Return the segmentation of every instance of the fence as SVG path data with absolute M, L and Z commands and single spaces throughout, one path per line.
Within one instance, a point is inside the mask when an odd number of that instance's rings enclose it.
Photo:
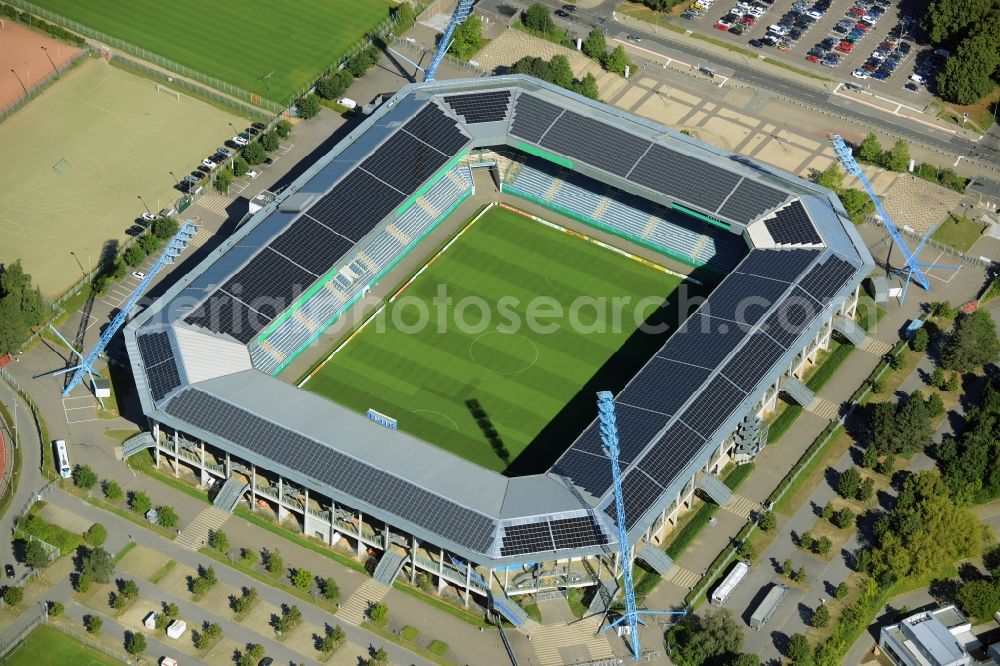
M 8 642 L 0 645 L 0 659 L 3 659 L 3 664 L 7 664 L 7 657 L 20 646 L 30 633 L 36 629 L 39 625 L 44 624 L 61 633 L 85 645 L 89 648 L 107 656 L 119 662 L 128 664 L 149 662 L 141 658 L 133 657 L 120 650 L 106 646 L 86 634 L 71 627 L 66 622 L 52 623 L 49 618 L 47 610 L 44 605 L 45 602 L 40 602 L 32 607 L 34 614 L 27 626 Z
M 932 238 L 928 238 L 925 245 L 933 247 L 951 255 L 957 259 L 968 265 L 977 267 L 990 266 L 992 262 L 982 257 L 972 257 L 957 249 L 949 245 L 937 241 Z M 898 227 L 899 232 L 917 243 L 923 240 L 923 236 L 907 229 L 902 227 Z M 864 220 L 865 223 L 884 228 L 884 223 L 878 215 L 870 214 Z
M 64 73 L 75 67 L 84 59 L 90 56 L 91 51 L 88 46 L 70 60 L 62 64 L 54 71 L 50 72 L 25 94 L 0 109 L 0 122 L 14 114 L 45 90 Z
M 445 54 L 445 61 L 459 67 L 473 76 L 481 77 L 490 75 L 488 71 L 468 61 L 465 61 L 449 54 Z M 409 41 L 405 39 L 397 37 L 393 42 L 394 46 L 416 50 L 423 54 L 433 54 L 436 50 L 429 47 L 421 43 Z
M 41 472 L 44 477 L 54 478 L 55 473 L 52 469 L 51 461 L 52 455 L 51 448 L 48 438 L 48 431 L 38 406 L 10 373 L 5 368 L 0 368 L 0 376 L 29 406 L 42 449 L 41 464 Z M 20 435 L 19 440 L 23 441 Z

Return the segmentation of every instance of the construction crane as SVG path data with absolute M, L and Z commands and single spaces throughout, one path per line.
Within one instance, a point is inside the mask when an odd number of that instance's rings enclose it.
M 626 610 L 624 615 L 600 630 L 599 634 L 622 624 L 628 636 L 634 659 L 639 662 L 641 656 L 638 624 L 646 624 L 640 617 L 644 615 L 686 615 L 688 611 L 653 611 L 637 609 L 632 578 L 632 560 L 628 543 L 621 475 L 619 463 L 619 444 L 613 395 L 610 391 L 597 391 L 599 417 L 601 428 L 601 437 L 604 449 L 610 460 L 613 482 L 618 533 L 619 552 L 622 568 L 622 585 L 625 597 Z
M 891 238 L 902 254 L 907 268 L 894 271 L 887 266 L 888 271 L 895 272 L 904 278 L 903 290 L 900 299 L 900 305 L 904 302 L 911 279 L 917 282 L 923 289 L 930 291 L 931 287 L 923 269 L 934 268 L 957 270 L 956 266 L 936 264 L 920 261 L 919 255 L 935 228 L 931 227 L 919 242 L 915 250 L 911 251 L 898 227 L 894 224 L 875 192 L 870 182 L 856 161 L 849 147 L 839 135 L 832 135 L 831 142 L 838 158 L 848 174 L 856 176 L 860 181 L 874 205 L 876 210 Z
M 62 375 L 70 372 L 74 373 L 62 394 L 66 398 L 85 376 L 89 376 L 93 385 L 94 376 L 101 376 L 93 367 L 114 336 L 126 321 L 132 309 L 147 289 L 155 277 L 165 265 L 171 264 L 186 246 L 188 241 L 196 234 L 197 228 L 193 221 L 187 220 L 181 226 L 178 232 L 173 236 L 163 252 L 139 283 L 133 293 L 121 304 L 115 317 L 102 334 L 97 344 L 84 356 L 77 352 L 53 326 L 52 329 L 63 341 L 74 355 L 80 359 L 79 364 L 53 373 L 53 375 Z M 98 397 L 101 407 L 104 407 L 103 401 Z
M 436 76 L 436 71 L 446 54 L 452 43 L 454 33 L 457 28 L 470 14 L 474 0 L 458 0 L 456 7 L 440 41 L 437 49 L 431 62 L 426 69 L 424 80 L 428 82 L 434 81 Z

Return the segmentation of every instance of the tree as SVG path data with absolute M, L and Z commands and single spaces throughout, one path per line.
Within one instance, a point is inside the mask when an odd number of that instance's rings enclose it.
M 761 530 L 768 532 L 776 528 L 777 522 L 774 512 L 770 511 L 766 511 L 760 516 L 759 526 Z
M 794 570 L 794 566 L 792 561 L 790 558 L 783 561 L 782 566 L 781 573 L 785 576 L 790 578 Z
M 290 135 L 292 128 L 292 124 L 288 121 L 283 119 L 276 124 L 275 130 L 281 138 L 286 138 Z M 341 73 L 345 75 L 350 76 L 349 72 L 341 69 Z M 352 76 L 350 80 L 354 80 Z
M 574 76 L 569 60 L 563 55 L 555 55 L 550 61 L 551 81 L 557 85 L 564 88 L 569 89 L 573 88 Z
M 50 617 L 57 617 L 62 616 L 65 610 L 65 607 L 63 603 L 55 600 L 51 600 L 47 602 L 47 611 Z
M 865 478 L 858 490 L 856 495 L 856 499 L 861 502 L 868 502 L 874 495 L 874 480 L 870 477 L 865 477 Z
M 15 606 L 21 602 L 23 598 L 23 588 L 16 586 L 8 586 L 4 588 L 2 596 L 4 603 L 10 606 Z
M 829 625 L 830 619 L 830 613 L 828 607 L 825 605 L 821 605 L 813 611 L 810 621 L 811 626 L 818 628 L 823 628 Z
M 244 159 L 251 165 L 258 165 L 264 162 L 266 158 L 266 153 L 262 145 L 258 141 L 254 141 L 245 147 L 242 153 Z
M 815 550 L 818 554 L 825 555 L 831 551 L 832 547 L 832 543 L 830 539 L 826 536 L 822 536 L 815 542 L 814 546 Z
M 596 77 L 590 71 L 584 77 L 574 88 L 577 93 L 590 99 L 598 100 L 600 95 Z
M 49 555 L 41 543 L 35 540 L 30 540 L 25 544 L 24 553 L 24 563 L 28 566 L 34 569 L 42 569 L 48 566 L 50 563 Z
M 252 549 L 248 548 L 241 548 L 241 552 L 240 557 L 242 562 L 248 566 L 253 566 L 257 561 L 257 556 L 256 552 Z
M 388 666 L 389 662 L 389 656 L 382 646 L 374 651 L 368 662 L 368 666 Z
M 309 119 L 317 115 L 320 109 L 319 97 L 316 95 L 311 93 L 306 95 L 297 102 L 298 116 L 304 119 Z
M 882 459 L 876 467 L 876 472 L 877 472 L 886 476 L 890 476 L 895 470 L 895 461 L 896 459 L 895 454 L 889 453 Z
M 837 162 L 832 162 L 827 168 L 822 171 L 814 171 L 813 176 L 814 182 L 819 185 L 837 191 L 841 188 L 845 177 Z
M 837 491 L 843 498 L 850 499 L 854 497 L 861 482 L 860 474 L 856 468 L 852 467 L 840 473 L 837 483 Z
M 161 505 L 156 508 L 157 514 L 157 520 L 158 524 L 165 528 L 172 529 L 176 527 L 179 522 L 179 518 L 175 510 L 171 506 Z
M 945 413 L 945 406 L 939 393 L 933 393 L 926 399 L 926 408 L 929 415 L 932 419 L 940 416 Z
M 424 592 L 430 593 L 433 588 L 433 584 L 430 575 L 424 572 L 419 572 L 416 578 L 416 584 L 417 588 Z
M 594 28 L 583 41 L 581 47 L 582 52 L 587 56 L 600 62 L 607 55 L 607 42 L 603 31 L 598 28 Z
M 272 152 L 278 149 L 280 142 L 278 135 L 274 131 L 270 131 L 263 134 L 259 139 L 262 146 L 266 152 Z
M 279 549 L 275 549 L 273 550 L 266 550 L 264 555 L 265 567 L 268 572 L 273 576 L 280 576 L 284 569 L 283 560 Z
M 275 627 L 279 634 L 283 634 L 287 633 L 296 627 L 301 621 L 302 616 L 300 609 L 295 605 L 284 608 L 280 617 L 279 617 Z
M 860 145 L 856 148 L 856 156 L 860 161 L 872 164 L 879 164 L 881 163 L 884 150 L 877 136 L 873 133 L 869 133 Z
M 229 549 L 229 541 L 225 532 L 221 530 L 213 530 L 209 532 L 208 545 L 214 550 L 220 553 L 226 553 Z
M 236 156 L 233 161 L 232 169 L 235 177 L 242 177 L 250 170 L 249 163 L 241 156 Z
M 940 96 L 947 101 L 965 105 L 974 103 L 992 91 L 995 85 L 993 77 L 1000 63 L 1000 51 L 996 46 L 1000 41 L 1000 11 L 994 10 L 990 18 L 974 28 L 961 42 L 952 56 L 948 58 L 938 75 L 936 81 Z
M 866 217 L 874 212 L 874 204 L 865 191 L 855 188 L 845 188 L 837 193 L 844 207 L 850 218 L 855 224 L 859 224 L 864 221 Z
M 468 60 L 479 51 L 481 45 L 482 33 L 482 21 L 478 16 L 472 15 L 462 22 L 454 32 L 452 44 L 449 48 L 449 52 L 462 60 Z
M 251 587 L 247 588 L 244 588 L 241 596 L 235 599 L 233 606 L 236 613 L 242 616 L 249 612 L 255 603 L 258 597 L 258 593 L 255 587 Z
M 135 268 L 146 258 L 146 252 L 137 244 L 128 246 L 123 252 L 122 257 L 123 261 L 129 266 Z
M 203 650 L 208 648 L 216 641 L 221 638 L 223 633 L 221 625 L 218 623 L 205 621 L 200 632 L 198 632 L 194 640 L 195 646 L 199 649 Z
M 830 520 L 832 517 L 835 511 L 832 501 L 828 501 L 821 510 L 821 517 L 826 520 Z
M 47 316 L 48 308 L 38 289 L 32 286 L 31 276 L 24 272 L 19 259 L 0 267 L 0 355 L 13 351 L 27 338 L 31 328 L 42 323 Z
M 897 172 L 902 172 L 907 171 L 910 158 L 909 147 L 906 141 L 898 139 L 891 149 L 884 154 L 882 163 L 885 168 Z
M 807 531 L 799 536 L 798 543 L 799 547 L 803 549 L 808 551 L 812 551 L 815 543 L 815 538 Z
M 297 568 L 292 570 L 290 578 L 294 586 L 303 590 L 308 590 L 312 587 L 313 581 L 313 576 L 311 571 L 301 568 Z
M 132 655 L 137 656 L 143 654 L 147 648 L 146 637 L 141 633 L 133 631 L 126 631 L 124 645 L 127 652 Z
M 128 503 L 131 510 L 137 514 L 144 515 L 152 508 L 152 503 L 149 497 L 142 491 L 129 491 L 128 496 Z
M 630 64 L 627 56 L 622 46 L 620 45 L 606 55 L 603 65 L 605 69 L 611 72 L 624 75 L 626 67 Z
M 852 510 L 848 507 L 844 507 L 833 515 L 832 521 L 837 528 L 845 529 L 853 525 L 855 516 Z
M 89 490 L 97 484 L 98 479 L 97 475 L 89 465 L 81 465 L 77 464 L 72 471 L 72 478 L 75 485 L 84 490 Z
M 960 379 L 958 373 L 952 373 L 949 377 L 945 385 L 944 389 L 949 392 L 955 392 L 959 390 L 960 384 Z
M 741 542 L 736 552 L 737 558 L 746 561 L 751 561 L 755 558 L 757 554 L 755 549 L 750 541 L 748 540 Z
M 522 22 L 525 27 L 538 33 L 547 34 L 555 31 L 555 25 L 548 8 L 541 4 L 535 3 L 522 13 Z
M 946 369 L 964 373 L 993 362 L 1000 356 L 1000 344 L 992 317 L 986 309 L 980 309 L 968 315 L 962 315 L 956 321 L 953 332 L 947 339 L 942 352 L 942 365 Z
M 795 582 L 804 583 L 807 579 L 807 574 L 804 565 L 797 570 L 793 574 L 792 578 Z
M 869 445 L 865 450 L 862 459 L 862 468 L 874 470 L 878 462 L 878 452 L 875 446 Z
M 345 68 L 354 78 L 358 78 L 362 76 L 377 62 L 380 55 L 379 49 L 372 44 L 358 51 L 348 59 L 345 64 Z
M 760 660 L 756 655 L 745 653 L 740 653 L 733 658 L 731 662 L 731 666 L 760 666 Z
M 332 577 L 327 577 L 322 580 L 321 591 L 322 596 L 330 603 L 336 603 L 340 597 L 340 592 L 339 587 L 336 582 Z
M 812 652 L 807 639 L 803 634 L 794 634 L 789 639 L 786 648 L 786 655 L 793 663 L 804 666 L 811 663 Z
M 88 633 L 95 634 L 100 633 L 103 623 L 102 618 L 96 615 L 88 614 L 83 617 L 83 623 Z
M 350 72 L 346 70 L 339 70 L 321 78 L 317 83 L 316 88 L 316 93 L 324 99 L 331 100 L 335 100 L 341 97 L 346 91 L 353 81 L 353 77 Z M 279 136 L 282 134 L 279 130 Z
M 937 366 L 932 372 L 929 381 L 930 385 L 936 388 L 943 389 L 946 384 L 946 378 L 944 370 Z
M 956 595 L 956 600 L 966 614 L 982 621 L 987 621 L 995 613 L 1000 610 L 1000 580 L 974 580 L 965 583 L 960 587 Z
M 232 183 L 235 177 L 233 171 L 227 167 L 217 170 L 214 181 L 214 186 L 217 191 L 223 194 L 227 194 Z
M 847 596 L 848 591 L 848 587 L 846 582 L 842 582 L 834 589 L 833 596 L 837 599 L 842 599 Z
M 394 34 L 400 35 L 409 30 L 415 24 L 415 15 L 412 7 L 407 1 L 403 1 L 392 11 L 392 17 L 395 22 Z
M 107 536 L 107 530 L 101 523 L 94 523 L 87 531 L 84 535 L 84 538 L 87 543 L 92 546 L 99 546 L 103 544 Z
M 921 327 L 916 330 L 910 342 L 911 349 L 916 352 L 922 352 L 926 351 L 930 339 L 930 335 L 925 327 Z
M 124 496 L 121 486 L 116 482 L 112 480 L 105 480 L 102 484 L 102 489 L 107 501 L 116 504 L 122 500 Z
M 346 634 L 339 624 L 333 627 L 327 626 L 325 633 L 320 639 L 318 646 L 319 651 L 326 656 L 332 655 L 340 649 L 346 642 Z
M 169 618 L 177 618 L 179 615 L 179 609 L 177 605 L 173 602 L 169 602 L 164 604 L 164 614 Z
M 95 583 L 104 584 L 110 582 L 114 567 L 114 560 L 110 553 L 101 547 L 96 547 L 85 552 L 80 559 L 80 575 Z
M 377 602 L 371 606 L 368 612 L 369 620 L 378 627 L 385 627 L 388 622 L 388 606 L 383 602 Z
M 172 217 L 159 217 L 152 223 L 151 230 L 154 236 L 162 240 L 166 240 L 173 237 L 179 230 L 179 225 L 176 219 Z
M 744 635 L 733 614 L 729 609 L 724 608 L 704 615 L 689 614 L 676 623 L 667 636 L 673 661 L 680 666 L 695 666 L 709 662 L 720 661 L 723 656 L 737 654 L 742 651 Z
M 936 45 L 950 43 L 980 23 L 995 11 L 995 3 L 990 0 L 966 0 L 962 2 L 956 2 L 952 0 L 931 0 L 922 19 L 922 26 L 931 42 Z

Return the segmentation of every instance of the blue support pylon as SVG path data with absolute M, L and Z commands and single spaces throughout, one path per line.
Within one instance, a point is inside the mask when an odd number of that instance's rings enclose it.
M 920 261 L 919 255 L 934 229 L 930 229 L 920 241 L 915 251 L 911 251 L 898 227 L 894 223 L 875 192 L 870 182 L 856 161 L 849 147 L 839 135 L 832 135 L 831 141 L 838 159 L 849 174 L 857 177 L 868 194 L 893 241 L 902 253 L 907 269 L 895 271 L 904 277 L 903 291 L 900 298 L 900 305 L 904 302 L 910 279 L 915 280 L 925 291 L 931 291 L 931 286 L 922 268 L 939 268 L 957 270 L 958 266 L 936 264 Z
M 619 463 L 619 444 L 616 421 L 615 406 L 612 393 L 607 391 L 597 392 L 602 443 L 611 463 L 618 533 L 619 551 L 622 569 L 622 585 L 625 597 L 626 611 L 624 615 L 600 630 L 599 634 L 622 624 L 626 625 L 634 660 L 639 661 L 641 657 L 640 643 L 638 631 L 638 624 L 645 625 L 640 616 L 645 615 L 686 615 L 688 611 L 659 611 L 637 610 L 632 575 L 632 560 L 628 542 L 621 474 Z
M 454 32 L 458 27 L 470 14 L 474 0 L 459 0 L 447 27 L 440 41 L 437 49 L 427 69 L 426 67 L 424 81 L 429 82 L 435 81 L 436 71 L 443 60 L 452 43 Z
M 114 336 L 126 321 L 130 312 L 156 276 L 164 266 L 173 262 L 197 231 L 197 227 L 190 219 L 181 224 L 180 230 L 172 238 L 159 258 L 147 272 L 134 291 L 121 305 L 116 316 L 104 331 L 99 341 L 81 360 L 78 365 L 53 373 L 57 375 L 75 372 L 62 394 L 64 398 L 68 396 L 75 387 L 79 385 L 85 375 L 93 377 L 100 374 L 92 368 Z

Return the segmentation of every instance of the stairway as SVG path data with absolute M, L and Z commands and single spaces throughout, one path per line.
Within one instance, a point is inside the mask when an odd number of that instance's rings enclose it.
M 697 488 L 703 491 L 710 498 L 720 506 L 724 506 L 731 500 L 732 492 L 718 477 L 709 474 L 704 476 L 698 481 Z
M 206 545 L 210 532 L 220 529 L 232 514 L 213 507 L 207 507 L 180 531 L 175 541 L 179 545 L 189 549 L 197 551 Z
M 815 398 L 815 394 L 799 380 L 793 377 L 785 377 L 780 386 L 780 390 L 802 407 L 809 407 Z
M 141 450 L 155 446 L 155 441 L 151 433 L 147 432 L 142 432 L 124 441 L 122 445 L 121 459 L 124 460 Z
M 370 606 L 384 599 L 390 588 L 372 579 L 368 579 L 337 609 L 337 617 L 351 624 L 358 625 L 365 621 Z
M 383 555 L 380 559 L 373 573 L 373 579 L 378 582 L 390 588 L 406 562 L 406 557 L 393 550 L 390 549 L 385 551 Z
M 249 483 L 241 483 L 234 477 L 229 477 L 217 493 L 213 502 L 213 506 L 222 511 L 232 513 L 244 492 L 249 489 Z
M 499 613 L 512 624 L 516 627 L 521 627 L 528 620 L 528 616 L 522 608 L 502 591 L 489 594 L 489 599 L 490 607 L 495 611 Z
M 611 605 L 620 587 L 616 578 L 612 578 L 602 582 L 602 583 L 596 591 L 588 609 L 589 614 L 595 615 L 605 613 Z
M 841 316 L 834 317 L 833 328 L 842 335 L 852 344 L 857 347 L 861 346 L 868 334 L 852 319 Z
M 673 567 L 675 562 L 662 550 L 652 545 L 647 542 L 640 547 L 636 553 L 636 557 L 642 560 L 661 576 L 666 576 Z

